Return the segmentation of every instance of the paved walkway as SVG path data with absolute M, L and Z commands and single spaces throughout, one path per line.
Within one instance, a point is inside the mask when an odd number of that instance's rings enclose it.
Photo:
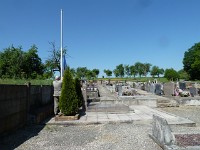
M 130 105 L 128 111 L 124 111 L 124 107 L 116 107 L 116 111 L 111 112 L 107 111 L 110 108 L 106 108 L 105 111 L 99 111 L 99 109 L 92 109 L 92 111 L 87 111 L 85 115 L 82 115 L 79 120 L 69 121 L 55 121 L 55 118 L 53 118 L 46 124 L 91 124 L 108 123 L 127 122 L 143 121 L 144 122 L 151 122 L 154 114 L 163 117 L 167 120 L 169 124 L 175 125 L 182 124 L 180 125 L 192 126 L 195 124 L 194 122 L 185 118 L 180 117 L 164 112 L 159 111 L 150 107 L 141 105 Z M 98 88 L 100 92 L 100 100 L 103 99 L 104 101 L 107 100 L 116 100 L 118 99 L 117 95 L 114 94 L 109 91 L 104 87 L 102 85 L 98 85 Z M 95 105 L 99 108 L 103 106 L 98 104 L 93 102 L 89 105 Z M 120 108 L 122 108 L 121 110 L 120 112 Z M 101 102 L 98 103 L 101 104 Z
M 157 115 L 164 117 L 168 122 L 170 124 L 174 125 L 178 125 L 193 126 L 194 124 L 194 122 L 190 120 L 180 117 L 153 109 L 147 106 L 137 106 L 133 105 L 128 107 L 130 107 L 130 109 L 134 109 L 134 112 L 124 113 L 118 113 L 98 112 L 85 112 L 87 113 L 83 116 L 81 116 L 79 120 L 67 121 L 55 121 L 55 118 L 52 118 L 47 124 L 57 124 L 65 125 L 72 124 L 76 125 L 85 124 L 92 124 L 107 123 L 111 123 L 130 122 L 142 121 L 145 122 L 150 122 L 152 121 L 152 117 L 154 114 Z

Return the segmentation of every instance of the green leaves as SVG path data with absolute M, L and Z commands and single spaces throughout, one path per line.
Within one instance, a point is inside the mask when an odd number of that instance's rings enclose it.
M 62 88 L 59 104 L 59 107 L 61 111 L 64 115 L 75 115 L 78 111 L 78 107 L 79 103 L 78 102 L 78 98 L 75 87 L 75 83 L 73 79 L 69 68 L 65 70 L 63 79 Z
M 166 69 L 165 72 L 164 77 L 168 79 L 169 80 L 174 80 L 174 81 L 180 78 L 180 77 L 177 71 L 172 68 L 168 69 Z
M 22 51 L 22 47 L 18 47 L 16 48 L 13 46 L 7 48 L 2 52 L 0 54 L 0 78 L 17 78 L 21 79 L 22 78 L 26 78 L 35 79 L 38 75 L 42 75 L 43 73 L 43 69 L 44 69 L 40 58 L 39 57 L 37 53 L 37 48 L 34 44 L 27 52 Z
M 200 43 L 197 43 L 189 49 L 184 54 L 183 62 L 184 68 L 185 71 L 189 74 L 190 78 L 191 79 L 193 80 L 198 79 L 199 81 L 200 77 Z

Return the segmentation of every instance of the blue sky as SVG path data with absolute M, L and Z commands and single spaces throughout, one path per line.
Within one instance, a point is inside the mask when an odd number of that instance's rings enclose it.
M 66 58 L 68 64 L 73 68 L 82 67 L 86 67 L 89 69 L 100 68 L 100 75 L 104 75 L 103 70 L 108 69 L 113 70 L 119 64 L 133 65 L 135 62 L 150 63 L 165 69 L 172 68 L 179 70 L 183 68 L 182 60 L 186 51 L 196 43 L 200 41 L 200 0 L 1 0 L 0 5 L 0 51 L 14 44 L 15 47 L 22 46 L 24 50 L 28 50 L 34 43 L 38 48 L 38 53 L 44 62 L 51 53 L 47 52 L 51 49 L 49 42 L 55 42 L 56 46 L 60 49 L 60 10 L 63 9 L 64 14 L 63 18 L 64 22 L 63 32 L 64 36 L 63 45 L 67 47 L 70 57 Z

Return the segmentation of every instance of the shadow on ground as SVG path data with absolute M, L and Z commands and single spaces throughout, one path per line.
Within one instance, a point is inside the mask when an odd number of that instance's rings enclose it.
M 40 124 L 38 124 L 28 125 L 17 130 L 11 133 L 7 134 L 3 136 L 0 136 L 0 150 L 11 150 L 15 149 L 25 142 L 29 139 L 39 134 L 40 131 L 45 127 L 45 123 L 44 122 Z M 52 118 L 48 118 L 48 119 L 44 121 L 46 122 L 48 121 Z

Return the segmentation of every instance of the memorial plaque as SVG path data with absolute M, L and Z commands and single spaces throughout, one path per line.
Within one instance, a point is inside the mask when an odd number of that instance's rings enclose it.
M 161 88 L 161 84 L 155 84 L 155 94 L 157 95 L 161 95 L 162 92 Z
M 194 87 L 190 87 L 189 91 L 190 89 L 190 94 L 191 96 L 195 96 L 198 95 L 198 90 Z
M 183 90 L 187 89 L 186 88 L 186 83 L 184 82 L 180 82 L 179 84 L 179 88 Z
M 122 85 L 118 85 L 118 95 L 121 96 L 122 96 Z
M 152 83 L 150 86 L 150 93 L 153 93 L 154 95 L 155 91 L 155 84 Z
M 173 82 L 167 82 L 169 83 L 165 83 L 163 86 L 164 95 L 169 96 L 170 96 L 174 95 L 175 85 L 175 83 Z

